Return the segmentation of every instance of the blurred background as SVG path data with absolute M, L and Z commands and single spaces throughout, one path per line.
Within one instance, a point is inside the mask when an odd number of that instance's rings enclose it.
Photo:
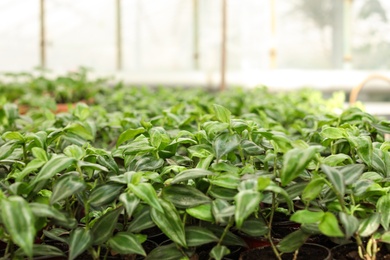
M 38 67 L 57 72 L 75 70 L 81 66 L 93 69 L 97 73 L 115 75 L 133 84 L 149 84 L 217 87 L 223 85 L 255 86 L 261 84 L 281 90 L 306 86 L 319 88 L 325 91 L 349 90 L 372 76 L 370 91 L 382 92 L 390 87 L 386 80 L 390 75 L 390 0 L 186 0 L 0 0 L 0 72 L 30 71 Z

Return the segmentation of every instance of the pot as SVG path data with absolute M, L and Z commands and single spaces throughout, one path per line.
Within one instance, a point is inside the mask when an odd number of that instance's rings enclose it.
M 344 244 L 336 246 L 331 249 L 333 258 L 335 260 L 361 260 L 361 259 L 358 252 L 358 247 L 356 243 L 347 243 L 349 244 Z M 390 250 L 388 250 L 384 244 L 383 244 L 380 251 L 376 254 L 376 260 L 386 260 L 390 259 Z

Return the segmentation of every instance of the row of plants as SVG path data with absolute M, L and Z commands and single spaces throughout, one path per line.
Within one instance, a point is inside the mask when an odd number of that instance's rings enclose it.
M 234 88 L 222 93 L 200 89 L 132 88 L 119 83 L 97 88 L 93 104 L 78 103 L 67 112 L 57 114 L 44 106 L 32 108 L 25 114 L 21 114 L 13 99 L 3 99 L 0 111 L 0 185 L 0 239 L 4 245 L 3 258 L 19 259 L 46 256 L 74 259 L 239 259 L 260 259 L 257 250 L 248 248 L 266 245 L 275 259 L 304 259 L 303 248 L 308 243 L 324 242 L 329 248 L 338 244 L 353 243 L 358 259 L 380 259 L 388 254 L 390 215 L 389 177 L 390 173 L 390 142 L 385 138 L 390 132 L 390 121 L 373 116 L 356 107 L 344 108 L 344 96 L 339 92 L 329 99 L 323 98 L 320 92 L 308 89 L 286 93 L 273 93 L 263 87 L 249 90 Z M 288 223 L 288 233 L 280 232 L 280 228 Z

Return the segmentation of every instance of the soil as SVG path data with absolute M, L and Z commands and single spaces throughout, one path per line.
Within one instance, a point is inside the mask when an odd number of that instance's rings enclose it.
M 312 244 L 304 244 L 300 249 L 298 255 L 297 260 L 306 260 L 310 259 L 323 260 L 330 260 L 331 256 L 330 251 L 326 248 Z M 273 260 L 277 260 L 273 251 L 271 247 L 265 247 L 259 248 L 252 249 L 242 253 L 239 260 L 255 260 L 262 259 Z M 294 259 L 294 253 L 285 253 L 281 256 L 283 260 L 290 260 Z
M 347 244 L 343 245 L 337 246 L 331 249 L 332 253 L 335 260 L 361 260 L 357 248 L 355 244 Z M 376 256 L 376 260 L 390 260 L 390 251 L 385 248 L 387 247 L 383 246 Z

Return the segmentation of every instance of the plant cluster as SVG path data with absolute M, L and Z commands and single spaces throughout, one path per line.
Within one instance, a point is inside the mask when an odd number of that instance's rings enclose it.
M 260 237 L 269 241 L 278 260 L 285 253 L 298 251 L 301 246 L 315 236 L 322 235 L 336 243 L 355 242 L 363 259 L 374 259 L 380 249 L 390 242 L 390 202 L 389 187 L 390 165 L 389 142 L 385 138 L 390 132 L 390 123 L 354 107 L 343 109 L 344 95 L 336 94 L 332 99 L 324 99 L 320 92 L 308 89 L 289 93 L 271 93 L 265 88 L 246 90 L 235 88 L 223 93 L 215 93 L 200 89 L 132 88 L 118 84 L 94 95 L 95 104 L 89 106 L 81 102 L 65 113 L 56 114 L 43 107 L 31 109 L 26 115 L 20 115 L 17 104 L 3 102 L 0 111 L 0 239 L 5 246 L 4 258 L 31 258 L 37 256 L 62 256 L 68 259 L 110 257 L 145 257 L 149 259 L 190 259 L 207 251 L 207 258 L 218 259 L 228 258 L 235 249 L 248 247 L 248 238 Z M 297 224 L 294 231 L 276 240 L 274 224 L 280 215 Z M 166 240 L 157 242 L 153 237 L 157 234 Z M 154 248 L 146 248 L 147 241 L 154 243 Z

